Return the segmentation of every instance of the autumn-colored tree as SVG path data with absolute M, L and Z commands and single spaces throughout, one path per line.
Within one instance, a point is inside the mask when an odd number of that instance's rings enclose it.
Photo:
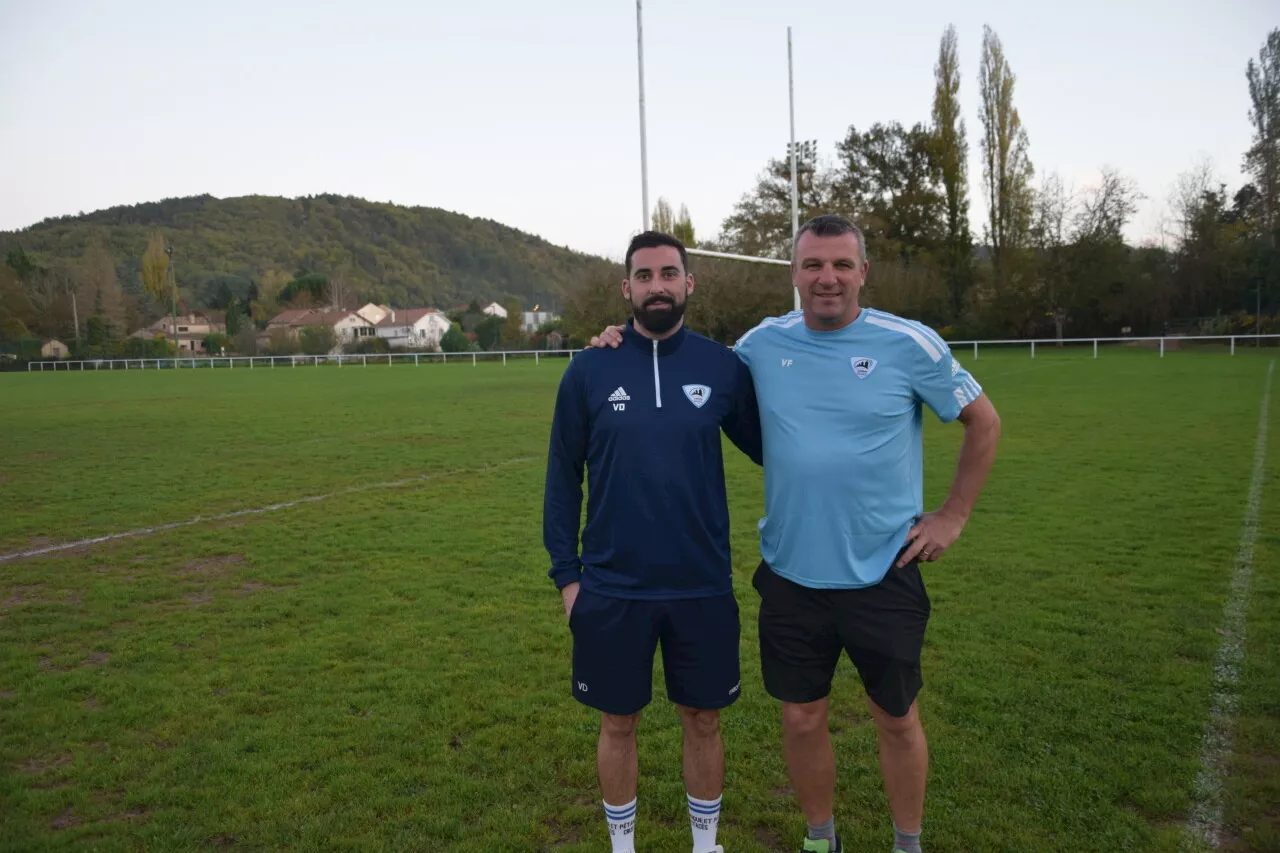
M 170 301 L 170 289 L 168 279 L 169 256 L 165 252 L 165 242 L 163 236 L 159 231 L 154 231 L 149 237 L 141 262 L 141 276 L 144 290 L 156 304 L 162 306 Z

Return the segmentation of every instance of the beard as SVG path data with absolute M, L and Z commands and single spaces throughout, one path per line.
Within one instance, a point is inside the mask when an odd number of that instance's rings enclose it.
M 641 305 L 632 303 L 634 322 L 652 333 L 659 335 L 667 333 L 680 322 L 685 312 L 686 299 L 677 300 L 675 297 L 651 296 Z

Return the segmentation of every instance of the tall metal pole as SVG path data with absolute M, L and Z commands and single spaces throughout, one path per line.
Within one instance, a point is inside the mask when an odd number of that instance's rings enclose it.
M 639 104 L 640 126 L 640 141 L 642 184 L 642 203 L 643 207 L 642 224 L 642 230 L 650 230 L 650 216 L 647 165 L 647 150 L 644 75 L 643 31 L 642 12 L 642 0 L 636 0 L 638 52 Z
M 174 253 L 173 246 L 168 246 L 165 251 L 168 256 L 167 269 L 170 275 L 171 287 L 171 332 L 175 346 L 175 359 L 181 355 L 181 342 L 178 336 L 178 329 L 176 319 L 176 272 L 173 257 Z
M 792 224 L 792 242 L 793 250 L 799 227 L 798 214 L 797 154 L 795 136 L 794 84 L 792 49 L 792 31 L 789 25 L 787 34 L 790 128 L 790 147 L 791 210 Z M 798 289 L 793 288 L 794 304 L 794 310 L 800 310 L 800 298 Z

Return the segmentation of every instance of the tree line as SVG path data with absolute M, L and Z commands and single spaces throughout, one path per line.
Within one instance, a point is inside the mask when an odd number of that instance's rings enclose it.
M 1244 63 L 1253 144 L 1242 155 L 1248 182 L 1233 193 L 1215 179 L 1212 163 L 1197 163 L 1177 178 L 1159 236 L 1133 246 L 1123 236 L 1145 194 L 1132 178 L 1103 163 L 1097 184 L 1074 189 L 1053 172 L 1036 177 L 1029 134 L 1016 107 L 1017 79 L 997 32 L 984 27 L 977 84 L 981 192 L 987 214 L 979 224 L 970 217 L 969 134 L 962 116 L 958 31 L 951 25 L 942 35 L 934 68 L 935 86 L 930 116 L 907 126 L 895 121 L 849 128 L 829 158 L 816 157 L 816 146 L 799 146 L 797 173 L 799 220 L 830 212 L 843 214 L 865 229 L 872 266 L 863 303 L 919 319 L 955 338 L 1109 336 L 1178 333 L 1280 333 L 1280 254 L 1276 249 L 1280 188 L 1280 28 L 1269 32 L 1257 56 Z M 753 188 L 742 196 L 714 239 L 696 243 L 687 209 L 676 218 L 667 200 L 659 199 L 653 227 L 683 235 L 689 245 L 740 254 L 790 259 L 791 188 L 789 156 L 769 159 Z M 728 341 L 762 317 L 792 308 L 786 271 L 779 267 L 698 258 L 693 261 L 699 292 L 690 305 L 690 324 Z M 581 336 L 624 314 L 615 279 L 607 282 L 581 281 L 566 306 L 566 321 Z
M 0 342 L 54 337 L 87 348 L 90 336 L 101 353 L 123 355 L 133 344 L 125 336 L 174 311 L 180 314 L 201 310 L 226 319 L 230 341 L 245 346 L 283 308 L 328 305 L 351 308 L 370 302 L 398 307 L 436 307 L 446 310 L 475 301 L 560 306 L 567 283 L 587 271 L 607 269 L 607 262 L 500 224 L 432 208 L 405 207 L 340 196 L 322 195 L 295 199 L 256 197 L 218 199 L 208 196 L 174 199 L 50 219 L 19 232 L 0 233 Z

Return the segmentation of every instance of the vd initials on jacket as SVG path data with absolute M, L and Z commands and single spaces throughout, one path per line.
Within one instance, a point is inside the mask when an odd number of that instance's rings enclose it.
M 685 400 L 695 408 L 702 409 L 712 397 L 712 390 L 709 386 L 699 383 L 679 385 Z M 625 386 L 619 385 L 608 397 L 607 402 L 614 412 L 625 412 L 628 404 L 632 399 Z M 659 398 L 656 392 L 654 398 L 656 404 Z

